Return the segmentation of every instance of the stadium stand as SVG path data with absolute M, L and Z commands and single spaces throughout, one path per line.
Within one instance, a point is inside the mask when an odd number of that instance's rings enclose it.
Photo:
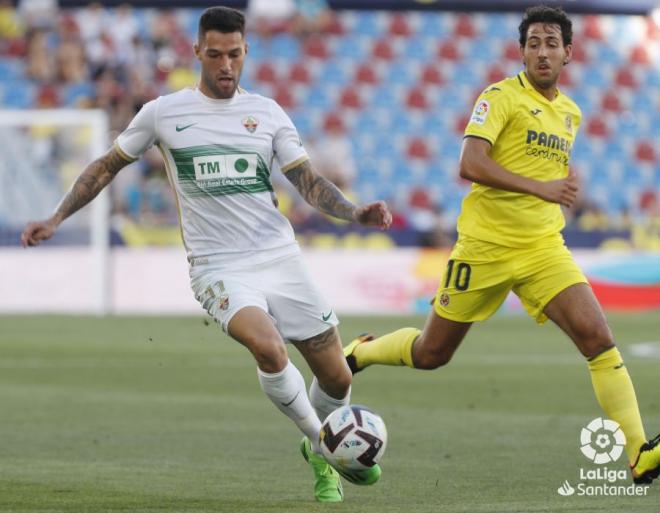
M 284 32 L 267 37 L 249 33 L 250 50 L 243 76 L 244 88 L 275 97 L 288 111 L 305 139 L 322 140 L 330 122 L 341 125 L 351 143 L 358 169 L 351 189 L 364 202 L 385 196 L 404 212 L 417 187 L 426 184 L 430 198 L 450 226 L 457 214 L 468 184 L 458 179 L 457 166 L 462 131 L 476 95 L 489 83 L 520 71 L 517 36 L 518 14 L 421 13 L 353 11 L 337 11 L 328 33 L 298 37 Z M 6 6 L 0 14 L 0 103 L 5 109 L 53 106 L 108 108 L 114 133 L 124 127 L 142 103 L 181 84 L 194 83 L 197 68 L 190 50 L 196 36 L 199 9 L 158 10 L 129 8 L 63 11 L 48 25 L 31 25 Z M 651 17 L 602 15 L 575 16 L 575 48 L 573 62 L 568 66 L 561 87 L 578 102 L 584 113 L 583 128 L 574 150 L 573 167 L 581 176 L 590 201 L 614 220 L 624 212 L 637 216 L 660 215 L 641 206 L 647 190 L 658 195 L 660 172 L 660 30 Z M 118 205 L 139 203 L 135 188 L 113 191 Z M 122 31 L 104 30 L 121 18 Z M 59 55 L 52 66 L 45 66 L 44 56 Z M 170 206 L 174 203 L 143 198 L 146 203 Z M 124 214 L 140 216 L 144 209 L 133 207 Z M 151 170 L 141 168 L 145 181 L 151 177 Z

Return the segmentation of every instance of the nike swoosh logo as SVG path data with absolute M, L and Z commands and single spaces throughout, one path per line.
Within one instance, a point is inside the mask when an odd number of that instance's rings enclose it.
M 624 363 L 622 363 L 614 367 L 615 371 L 617 369 L 623 368 L 624 367 Z
M 296 399 L 298 396 L 300 392 L 298 391 L 292 400 L 287 403 L 280 403 L 284 406 L 287 407 L 291 405 Z
M 332 315 L 333 313 L 332 309 L 327 315 L 322 314 L 322 320 L 324 321 L 328 321 Z
M 176 125 L 175 129 L 176 129 L 177 132 L 180 132 L 196 124 L 197 123 L 192 123 L 184 126 Z

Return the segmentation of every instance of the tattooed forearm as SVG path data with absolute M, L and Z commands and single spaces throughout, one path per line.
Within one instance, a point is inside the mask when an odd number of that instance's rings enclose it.
M 109 184 L 119 171 L 129 163 L 113 148 L 103 156 L 89 164 L 73 185 L 71 189 L 62 200 L 53 216 L 59 223 L 86 205 L 97 196 L 100 191 L 108 184 Z
M 286 177 L 296 188 L 304 199 L 312 206 L 324 213 L 338 218 L 351 221 L 354 220 L 354 214 L 356 207 L 353 203 L 349 201 L 337 187 L 325 178 L 317 174 L 313 169 L 309 159 L 298 166 L 286 172 Z

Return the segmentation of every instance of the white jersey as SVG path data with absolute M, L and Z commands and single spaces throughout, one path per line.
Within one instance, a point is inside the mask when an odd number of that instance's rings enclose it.
M 213 255 L 227 257 L 227 264 L 238 258 L 245 263 L 245 259 L 260 260 L 259 255 L 286 255 L 300 252 L 290 223 L 277 208 L 270 177 L 274 157 L 284 172 L 305 161 L 308 157 L 293 123 L 279 105 L 273 100 L 240 90 L 229 100 L 217 100 L 207 97 L 197 89 L 185 89 L 178 92 L 160 97 L 144 105 L 125 131 L 118 136 L 115 147 L 130 160 L 138 159 L 151 145 L 156 145 L 163 155 L 169 178 L 176 195 L 184 244 L 190 261 Z

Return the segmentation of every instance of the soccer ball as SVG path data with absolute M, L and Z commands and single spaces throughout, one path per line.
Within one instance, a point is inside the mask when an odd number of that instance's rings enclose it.
M 385 451 L 387 443 L 387 432 L 384 422 L 380 416 L 366 407 L 357 405 L 348 405 L 339 408 L 332 412 L 323 423 L 320 433 L 320 446 L 324 457 L 332 466 L 349 470 L 360 470 L 372 467 L 380 460 Z

